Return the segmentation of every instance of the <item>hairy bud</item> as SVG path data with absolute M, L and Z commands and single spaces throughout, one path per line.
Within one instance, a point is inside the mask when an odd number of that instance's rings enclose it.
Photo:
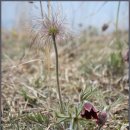
M 98 114 L 98 118 L 96 123 L 100 126 L 102 126 L 106 123 L 107 119 L 107 113 L 104 111 L 103 111 Z

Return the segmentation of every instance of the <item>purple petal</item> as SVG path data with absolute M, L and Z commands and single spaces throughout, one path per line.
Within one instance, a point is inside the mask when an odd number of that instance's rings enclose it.
M 90 112 L 86 111 L 85 114 L 85 118 L 88 119 L 92 119 L 92 116 Z
M 94 119 L 98 119 L 98 117 L 97 112 L 93 111 L 93 110 L 92 108 L 91 114 Z
M 89 113 L 93 107 L 94 106 L 90 103 L 88 102 L 84 104 L 84 109 L 88 111 Z

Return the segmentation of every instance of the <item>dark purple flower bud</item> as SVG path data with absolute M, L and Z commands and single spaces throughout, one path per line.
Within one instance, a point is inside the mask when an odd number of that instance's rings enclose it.
M 87 102 L 88 103 L 85 103 L 81 112 L 81 116 L 84 118 L 89 119 L 95 118 L 93 119 L 98 119 L 97 113 L 99 112 L 96 110 L 96 109 L 91 103 Z
M 103 111 L 98 114 L 98 118 L 96 122 L 99 126 L 103 126 L 107 120 L 107 114 L 104 110 L 104 113 Z
M 127 62 L 129 62 L 129 50 L 128 50 L 124 57 L 124 60 Z
M 109 25 L 108 24 L 104 24 L 102 27 L 102 31 L 106 31 L 108 29 Z

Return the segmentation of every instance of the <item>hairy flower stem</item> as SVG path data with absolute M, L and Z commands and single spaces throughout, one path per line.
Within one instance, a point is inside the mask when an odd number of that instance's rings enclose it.
M 117 41 L 119 45 L 118 44 L 119 49 L 123 49 L 121 47 L 121 44 L 119 38 L 118 26 L 119 18 L 120 5 L 120 1 L 119 1 L 117 10 L 116 23 L 116 41 Z
M 48 17 L 50 20 L 51 14 L 51 5 L 50 0 L 48 0 L 47 6 L 48 8 Z
M 98 127 L 98 130 L 101 130 L 102 126 L 102 125 Z
M 60 87 L 59 82 L 59 77 L 58 64 L 59 63 L 58 60 L 58 52 L 56 43 L 56 39 L 55 34 L 52 34 L 52 37 L 55 51 L 56 59 L 56 74 L 57 82 L 57 86 L 59 98 L 61 109 L 62 114 L 64 112 L 62 100 Z
M 120 5 L 120 1 L 119 1 L 117 10 L 116 23 L 116 33 L 118 30 L 118 25 L 119 15 Z
M 41 0 L 40 1 L 40 6 L 42 18 L 43 20 L 43 15 L 42 4 Z

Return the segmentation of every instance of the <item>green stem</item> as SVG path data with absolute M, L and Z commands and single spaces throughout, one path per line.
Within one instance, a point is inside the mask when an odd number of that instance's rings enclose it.
M 58 60 L 58 54 L 56 42 L 55 35 L 53 33 L 52 37 L 55 51 L 56 59 L 56 73 L 57 83 L 58 91 L 59 99 L 61 107 L 61 112 L 64 112 L 62 100 L 60 87 L 59 82 L 59 76 L 58 63 L 59 63 Z
M 47 3 L 48 11 L 48 17 L 50 20 L 51 14 L 51 5 L 50 0 L 48 0 L 48 5 Z
M 100 126 L 99 125 L 98 130 L 101 130 L 102 126 Z
M 116 33 L 118 30 L 118 24 L 119 16 L 120 4 L 120 0 L 119 2 L 117 11 L 116 22 Z
M 119 40 L 118 27 L 119 16 L 120 6 L 120 1 L 119 1 L 117 10 L 116 23 L 116 40 L 119 45 L 118 47 L 121 48 L 120 41 Z
M 41 0 L 40 1 L 40 6 L 42 18 L 43 20 L 43 13 L 42 4 Z

